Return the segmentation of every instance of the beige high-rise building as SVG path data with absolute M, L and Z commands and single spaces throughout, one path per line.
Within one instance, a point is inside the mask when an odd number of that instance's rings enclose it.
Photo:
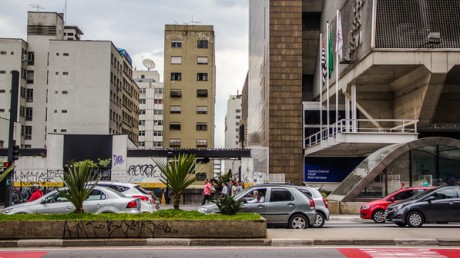
M 164 74 L 164 146 L 172 148 L 214 148 L 214 115 L 215 93 L 215 51 L 213 26 L 201 25 L 166 25 L 165 29 Z
M 215 75 L 215 40 L 213 26 L 207 25 L 166 25 L 164 43 L 164 144 L 164 148 L 214 148 Z M 211 177 L 212 163 L 205 165 L 199 173 L 206 173 L 206 177 Z

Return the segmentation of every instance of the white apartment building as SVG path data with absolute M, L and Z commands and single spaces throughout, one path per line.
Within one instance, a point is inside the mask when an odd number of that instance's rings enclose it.
M 163 147 L 163 101 L 164 97 L 163 88 L 163 84 L 160 80 L 159 72 L 154 70 L 142 71 L 135 70 L 137 71 L 133 71 L 133 79 L 140 89 L 139 100 L 139 135 L 138 142 L 140 148 L 150 149 Z
M 225 119 L 225 148 L 238 148 L 242 146 L 239 139 L 239 130 L 240 124 L 242 117 L 242 97 L 241 93 L 236 95 L 230 95 L 227 104 L 227 111 Z M 237 173 L 240 165 L 240 161 L 236 160 L 230 160 L 225 162 L 225 172 L 228 172 L 231 168 L 233 173 Z
M 132 79 L 132 66 L 130 57 L 125 50 L 116 48 L 111 41 L 80 41 L 80 37 L 83 33 L 75 26 L 64 26 L 63 15 L 53 12 L 28 12 L 27 35 L 27 42 L 20 39 L 0 39 L 0 117 L 9 119 L 11 79 L 10 71 L 15 70 L 20 72 L 18 112 L 18 131 L 15 143 L 24 148 L 46 148 L 46 134 L 51 133 L 84 134 L 127 134 L 132 143 L 137 144 L 138 130 L 138 113 L 139 89 Z M 0 142 L 8 138 L 8 130 L 0 130 Z

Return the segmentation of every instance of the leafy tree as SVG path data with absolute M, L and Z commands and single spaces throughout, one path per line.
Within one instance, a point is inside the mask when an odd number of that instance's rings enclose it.
M 174 197 L 173 207 L 178 211 L 179 207 L 181 196 L 187 187 L 188 187 L 196 181 L 196 177 L 194 175 L 197 169 L 196 156 L 192 154 L 180 154 L 172 159 L 173 160 L 168 163 L 163 162 L 160 160 L 153 158 L 154 161 L 162 173 L 161 176 L 160 181 L 166 185 L 173 193 Z
M 71 202 L 75 207 L 75 213 L 83 213 L 84 211 L 83 203 L 87 198 L 96 185 L 96 184 L 100 177 L 93 172 L 97 169 L 97 164 L 90 160 L 83 160 L 85 161 L 73 162 L 65 166 L 65 171 L 63 175 L 62 179 L 67 189 L 58 189 L 61 195 Z

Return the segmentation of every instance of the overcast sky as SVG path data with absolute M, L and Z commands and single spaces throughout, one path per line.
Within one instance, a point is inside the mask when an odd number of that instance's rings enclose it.
M 66 12 L 65 25 L 76 25 L 84 32 L 82 40 L 111 40 L 117 47 L 126 49 L 133 60 L 133 66 L 139 70 L 143 69 L 142 60 L 148 58 L 154 60 L 163 82 L 163 41 L 165 24 L 192 24 L 192 21 L 202 25 L 213 25 L 216 39 L 216 62 L 217 80 L 215 128 L 215 147 L 224 147 L 225 116 L 228 97 L 241 91 L 248 68 L 248 17 L 249 0 L 67 0 L 67 9 L 65 0 L 2 0 L 2 5 L 0 9 L 0 38 L 21 38 L 26 40 L 27 11 L 37 11 L 37 3 L 39 11 L 58 12 Z

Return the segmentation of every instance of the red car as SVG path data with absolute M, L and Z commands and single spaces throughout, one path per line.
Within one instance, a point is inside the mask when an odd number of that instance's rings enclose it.
M 415 195 L 423 192 L 434 187 L 427 186 L 422 186 L 420 187 L 411 187 L 405 188 L 398 190 L 387 196 L 381 199 L 377 200 L 367 203 L 360 208 L 360 217 L 363 219 L 372 219 L 376 223 L 384 223 L 385 221 L 384 214 L 387 207 L 391 204 L 411 197 Z

